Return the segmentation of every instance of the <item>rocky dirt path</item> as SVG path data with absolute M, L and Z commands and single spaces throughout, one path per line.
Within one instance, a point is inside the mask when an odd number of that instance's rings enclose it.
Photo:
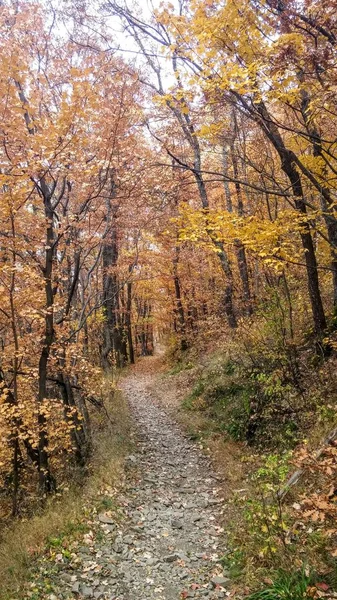
M 85 547 L 79 549 L 80 564 L 71 571 L 59 572 L 60 589 L 66 589 L 69 595 L 59 597 L 78 597 L 113 600 L 177 600 L 188 598 L 215 600 L 229 596 L 219 559 L 223 546 L 221 522 L 221 501 L 218 478 L 212 470 L 209 459 L 186 437 L 160 402 L 151 360 L 142 362 L 141 370 L 131 371 L 121 384 L 129 404 L 135 424 L 137 441 L 135 454 L 127 458 L 127 477 L 121 500 L 124 516 L 119 526 L 104 512 L 97 517 L 103 532 L 102 539 L 96 538 Z

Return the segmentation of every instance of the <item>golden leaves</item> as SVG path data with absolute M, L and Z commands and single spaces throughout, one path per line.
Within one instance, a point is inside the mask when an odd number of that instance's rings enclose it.
M 209 240 L 209 235 L 228 246 L 234 247 L 237 239 L 248 249 L 260 257 L 264 263 L 277 271 L 284 269 L 288 261 L 301 260 L 301 252 L 298 247 L 298 239 L 297 235 L 303 223 L 303 217 L 299 216 L 297 212 L 289 210 L 281 212 L 276 220 L 272 222 L 268 218 L 262 219 L 256 216 L 239 217 L 235 214 L 224 211 L 219 212 L 213 211 L 194 210 L 186 206 L 180 209 L 180 217 L 174 220 L 180 228 L 179 238 L 181 242 L 188 241 L 204 245 L 216 252 L 216 248 Z

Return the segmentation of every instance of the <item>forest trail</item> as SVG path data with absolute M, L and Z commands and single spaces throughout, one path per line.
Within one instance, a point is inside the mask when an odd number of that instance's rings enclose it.
M 124 519 L 116 528 L 104 514 L 98 515 L 104 534 L 103 540 L 96 537 L 90 549 L 84 549 L 86 553 L 77 572 L 72 571 L 72 577 L 66 576 L 66 587 L 77 597 L 115 600 L 178 600 L 185 598 L 221 599 L 227 596 L 226 583 L 219 560 L 223 547 L 221 538 L 222 530 L 220 520 L 221 502 L 218 478 L 212 469 L 209 460 L 194 443 L 187 439 L 168 411 L 158 401 L 158 386 L 163 386 L 163 381 L 158 373 L 158 358 L 148 358 L 143 360 L 123 378 L 120 384 L 129 403 L 135 426 L 136 450 L 127 460 L 127 471 L 126 484 L 119 499 L 123 507 Z M 60 582 L 65 579 L 59 571 Z
M 216 476 L 212 469 L 208 458 L 191 442 L 184 436 L 181 430 L 160 403 L 158 389 L 159 381 L 156 366 L 158 359 L 154 358 L 141 363 L 142 370 L 133 371 L 121 384 L 128 400 L 138 433 L 136 462 L 139 467 L 139 478 L 137 482 L 130 482 L 128 487 L 129 505 L 128 544 L 123 548 L 129 559 L 121 562 L 126 573 L 121 595 L 116 597 L 126 600 L 136 598 L 140 600 L 174 600 L 182 598 L 225 598 L 225 591 L 222 587 L 226 582 L 217 563 L 221 531 L 219 509 L 221 502 Z

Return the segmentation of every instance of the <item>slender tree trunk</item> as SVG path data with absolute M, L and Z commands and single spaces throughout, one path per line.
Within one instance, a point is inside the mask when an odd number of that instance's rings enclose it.
M 44 335 L 38 369 L 38 421 L 39 439 L 38 443 L 39 463 L 39 486 L 40 492 L 43 496 L 56 490 L 56 482 L 50 471 L 49 465 L 48 446 L 47 422 L 44 410 L 44 402 L 47 397 L 47 384 L 48 362 L 50 351 L 54 338 L 54 323 L 53 306 L 54 302 L 52 284 L 54 249 L 53 212 L 50 192 L 46 182 L 41 181 L 41 187 L 44 203 L 46 223 L 46 240 L 45 263 L 43 271 L 45 286 L 45 290 L 46 306 L 44 324 Z
M 12 241 L 13 245 L 12 252 L 12 268 L 10 288 L 9 292 L 10 298 L 10 307 L 11 325 L 14 344 L 13 371 L 13 397 L 15 406 L 18 406 L 18 395 L 19 341 L 17 329 L 15 305 L 14 298 L 16 282 L 16 237 L 14 213 L 10 210 Z M 16 516 L 18 508 L 19 476 L 19 420 L 18 416 L 14 416 L 11 426 L 12 430 L 10 441 L 13 452 L 13 481 L 12 504 L 12 515 Z
M 104 345 L 102 355 L 102 359 L 103 367 L 108 370 L 114 362 L 117 368 L 123 366 L 124 362 L 122 348 L 122 334 L 119 321 L 119 284 L 116 270 L 118 258 L 117 223 L 118 204 L 114 201 L 116 192 L 113 172 L 108 174 L 110 188 L 107 193 L 106 201 L 107 211 L 106 217 L 108 230 L 108 234 L 104 241 L 102 254 L 103 268 L 103 303 L 106 318 L 104 326 Z
M 223 302 L 225 314 L 226 314 L 228 323 L 231 328 L 237 328 L 237 322 L 234 310 L 233 301 L 234 286 L 233 283 L 233 275 L 229 258 L 223 243 L 217 240 L 210 228 L 208 234 L 214 246 L 215 246 L 217 255 L 219 259 L 222 270 L 225 275 L 226 282 L 223 297 Z M 195 175 L 197 182 L 202 205 L 204 209 L 209 210 L 209 204 L 205 184 L 200 172 L 201 167 L 199 154 L 197 152 L 195 161 L 196 169 Z
M 302 245 L 304 250 L 306 267 L 307 271 L 308 286 L 315 329 L 317 334 L 322 334 L 327 325 L 320 291 L 318 275 L 317 263 L 312 236 L 308 222 L 304 222 L 302 228 L 301 235 Z M 305 205 L 300 177 L 290 158 L 289 157 L 284 160 L 282 168 L 290 180 L 295 198 L 295 204 L 297 209 L 301 214 L 306 215 L 307 213 Z
M 226 210 L 231 213 L 233 212 L 232 196 L 230 191 L 229 182 L 226 176 L 227 176 L 229 168 L 228 161 L 228 152 L 225 141 L 223 141 L 222 146 L 222 162 L 223 172 L 225 176 L 223 182 L 225 194 Z
M 175 297 L 176 301 L 175 306 L 176 321 L 178 324 L 177 331 L 180 336 L 180 346 L 182 351 L 187 350 L 188 346 L 186 338 L 186 330 L 185 315 L 183 306 L 182 301 L 180 281 L 178 272 L 178 268 L 179 260 L 180 250 L 179 246 L 175 246 L 175 254 L 172 262 L 173 264 L 173 277 L 175 293 Z
M 125 285 L 123 285 L 120 290 L 119 299 L 120 304 L 119 309 L 117 316 L 118 324 L 118 329 L 120 333 L 120 356 L 121 364 L 127 363 L 129 358 L 128 355 L 128 349 L 127 324 L 126 306 L 125 299 Z
M 293 152 L 287 149 L 279 132 L 277 127 L 274 123 L 263 101 L 260 101 L 256 106 L 258 115 L 257 119 L 261 127 L 273 145 L 279 156 L 281 161 L 281 168 L 287 176 L 291 185 L 296 209 L 302 215 L 306 216 L 307 212 L 303 192 L 301 178 L 296 166 Z M 304 252 L 306 267 L 309 294 L 315 330 L 318 335 L 322 334 L 326 328 L 326 320 L 320 290 L 318 275 L 317 263 L 313 241 L 308 221 L 306 219 L 302 226 L 300 235 Z
M 54 338 L 53 291 L 52 284 L 53 262 L 55 249 L 54 238 L 52 196 L 56 186 L 56 182 L 53 183 L 51 191 L 43 175 L 36 186 L 37 190 L 43 199 L 44 211 L 46 222 L 45 266 L 43 270 L 46 304 L 44 323 L 44 331 L 41 351 L 38 369 L 38 416 L 37 420 L 38 424 L 38 458 L 39 488 L 41 495 L 53 492 L 56 488 L 56 482 L 49 469 L 49 459 L 47 449 L 48 444 L 47 425 L 47 421 L 43 409 L 43 403 L 47 396 L 47 373 L 50 350 Z M 29 135 L 35 135 L 35 127 L 28 109 L 28 103 L 21 85 L 19 81 L 15 80 L 15 85 L 17 89 L 20 100 L 24 109 L 24 118 Z
M 127 336 L 128 348 L 129 360 L 131 364 L 135 364 L 135 357 L 133 341 L 132 330 L 132 281 L 128 280 L 127 285 L 127 290 L 126 313 L 126 332 Z M 133 265 L 129 265 L 129 273 L 131 277 Z
M 60 384 L 61 395 L 63 400 L 65 417 L 67 423 L 71 426 L 70 433 L 73 447 L 75 451 L 75 457 L 76 461 L 80 466 L 84 466 L 88 457 L 90 449 L 90 443 L 86 435 L 84 428 L 83 420 L 78 418 L 78 409 L 76 404 L 72 387 L 68 376 L 63 374 L 63 370 L 59 370 L 58 377 Z
M 249 277 L 245 248 L 239 238 L 234 241 L 235 246 L 239 273 L 242 287 L 244 311 L 249 317 L 252 313 L 252 304 Z M 230 146 L 231 160 L 233 168 L 233 174 L 235 179 L 238 180 L 239 174 L 238 163 L 234 143 L 234 139 L 231 139 Z M 237 204 L 237 211 L 239 216 L 243 216 L 244 212 L 242 194 L 240 183 L 236 180 L 235 185 Z M 234 120 L 234 134 L 235 136 L 236 123 Z M 229 203 L 232 209 L 232 202 Z
M 335 311 L 337 308 L 337 220 L 334 213 L 335 207 L 329 188 L 325 185 L 320 185 L 318 188 L 321 204 L 323 217 L 326 225 L 329 241 L 331 248 L 331 263 L 333 290 L 333 300 Z M 313 120 L 313 116 L 310 109 L 310 98 L 308 93 L 304 90 L 302 90 L 301 112 L 306 126 L 313 149 L 313 156 L 320 157 L 324 160 L 323 153 L 322 140 Z M 299 79 L 302 84 L 304 79 L 304 75 L 302 71 L 299 75 Z
M 153 325 L 151 321 L 152 306 L 150 302 L 148 302 L 146 306 L 147 306 L 146 318 L 145 335 L 145 341 L 146 355 L 148 356 L 152 356 L 154 351 Z
M 12 506 L 12 516 L 16 516 L 18 511 L 18 502 L 19 480 L 19 441 L 17 433 L 14 440 L 13 457 L 13 483 Z

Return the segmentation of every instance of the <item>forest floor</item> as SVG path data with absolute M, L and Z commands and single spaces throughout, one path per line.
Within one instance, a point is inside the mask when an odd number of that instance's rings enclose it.
M 135 443 L 133 454 L 127 457 L 125 481 L 116 497 L 118 511 L 107 503 L 104 508 L 91 515 L 86 532 L 64 551 L 54 553 L 51 561 L 41 563 L 39 578 L 43 577 L 48 583 L 50 592 L 46 595 L 37 594 L 38 587 L 34 583 L 27 597 L 55 600 L 75 598 L 91 598 L 111 600 L 177 600 L 187 598 L 220 599 L 228 596 L 227 586 L 228 580 L 220 563 L 225 546 L 222 524 L 223 501 L 220 478 L 214 471 L 209 459 L 196 443 L 188 438 L 174 416 L 178 401 L 174 381 L 170 386 L 167 377 L 162 376 L 163 365 L 160 356 L 142 360 L 121 379 L 120 386 L 129 404 L 134 428 Z

